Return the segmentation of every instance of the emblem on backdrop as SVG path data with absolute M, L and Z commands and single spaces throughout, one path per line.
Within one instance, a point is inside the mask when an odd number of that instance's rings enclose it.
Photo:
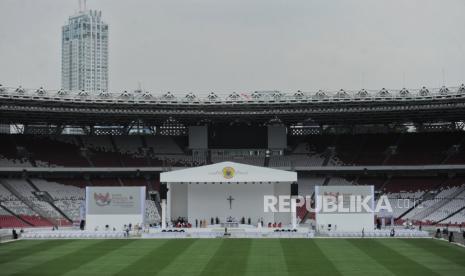
M 111 195 L 107 192 L 106 194 L 96 193 L 94 193 L 94 195 L 95 203 L 99 206 L 105 206 L 110 204 L 111 202 Z
M 224 178 L 226 179 L 230 179 L 234 177 L 235 173 L 235 172 L 234 168 L 230 167 L 224 167 L 222 171 L 223 175 Z

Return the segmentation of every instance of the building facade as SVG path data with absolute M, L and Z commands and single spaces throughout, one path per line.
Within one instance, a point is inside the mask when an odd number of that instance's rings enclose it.
M 101 11 L 83 10 L 69 17 L 68 23 L 62 27 L 62 89 L 95 92 L 108 91 L 108 25 L 102 21 Z

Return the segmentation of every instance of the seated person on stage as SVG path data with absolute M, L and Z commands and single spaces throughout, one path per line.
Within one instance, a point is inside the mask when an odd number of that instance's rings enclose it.
M 184 228 L 189 227 L 190 229 L 191 225 L 190 222 L 189 224 L 186 218 L 182 217 L 178 217 L 178 218 L 174 223 L 175 227 L 178 228 Z
M 276 222 L 273 223 L 273 228 L 276 228 Z
M 280 228 L 282 227 L 282 223 L 280 221 L 278 224 L 279 229 Z
M 272 223 L 270 221 L 268 224 L 268 228 L 271 228 L 272 227 Z

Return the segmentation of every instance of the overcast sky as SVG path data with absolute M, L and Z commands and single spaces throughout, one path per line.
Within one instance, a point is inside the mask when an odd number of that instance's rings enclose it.
M 221 92 L 267 90 L 293 91 L 297 90 L 314 91 L 319 89 L 400 88 L 405 85 L 410 88 L 417 88 L 423 85 L 438 87 L 443 84 L 443 74 L 446 85 L 455 86 L 465 81 L 465 0 L 304 0 L 300 1 L 284 0 L 87 0 L 87 8 L 102 10 L 104 21 L 109 24 L 109 84 L 111 92 L 137 88 L 139 81 L 143 88 L 156 93 L 167 91 L 183 93 L 216 91 Z M 5 86 L 44 87 L 50 89 L 60 88 L 61 70 L 61 27 L 78 8 L 78 0 L 0 0 L 0 83 Z

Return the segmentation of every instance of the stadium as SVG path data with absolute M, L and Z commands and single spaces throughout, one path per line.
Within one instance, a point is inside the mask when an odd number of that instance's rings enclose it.
M 401 89 L 278 92 L 260 91 L 223 94 L 213 92 L 204 94 L 151 93 L 143 90 L 93 93 L 74 91 L 0 86 L 0 225 L 1 229 L 0 270 L 2 275 L 244 275 L 306 275 L 358 275 L 362 273 L 373 275 L 463 275 L 465 271 L 464 229 L 465 225 L 465 107 L 465 84 L 453 87 Z M 387 210 L 331 213 L 320 209 L 319 196 L 338 194 L 343 205 L 348 195 L 370 198 L 372 206 L 384 199 L 391 208 Z M 287 197 L 290 208 L 281 212 L 265 212 L 264 196 Z

